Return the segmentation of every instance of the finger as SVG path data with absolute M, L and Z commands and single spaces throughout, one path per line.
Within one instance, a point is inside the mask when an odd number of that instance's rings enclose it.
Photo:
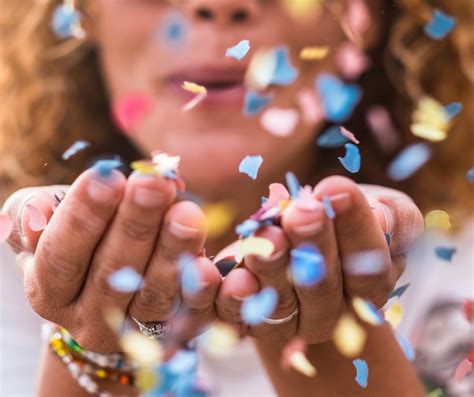
M 316 187 L 314 193 L 320 199 L 328 195 L 336 215 L 334 219 L 338 248 L 342 262 L 344 289 L 349 296 L 358 296 L 370 300 L 378 306 L 384 305 L 395 284 L 396 278 L 396 271 L 391 265 L 390 255 L 385 237 L 377 219 L 360 189 L 354 182 L 344 177 L 336 176 L 324 179 Z M 374 259 L 378 268 L 368 271 L 361 271 L 360 266 L 353 267 L 356 254 L 376 252 L 378 256 Z M 360 264 L 365 267 L 369 264 L 365 262 Z
M 304 243 L 309 243 L 318 248 L 324 259 L 325 269 L 325 274 L 323 279 L 312 286 L 294 285 L 300 304 L 300 310 L 299 333 L 310 343 L 319 343 L 331 339 L 333 329 L 344 308 L 344 301 L 342 279 L 342 274 L 339 261 L 338 250 L 333 222 L 326 216 L 324 208 L 321 202 L 314 200 L 313 207 L 301 206 L 297 198 L 284 212 L 282 218 L 282 226 L 291 242 L 292 246 L 296 248 Z
M 41 237 L 38 244 L 33 265 L 25 267 L 25 281 L 30 301 L 38 301 L 47 302 L 52 310 L 67 305 L 77 296 L 84 282 L 94 250 L 105 231 L 114 214 L 122 196 L 125 185 L 125 178 L 119 171 L 114 171 L 108 176 L 101 176 L 91 169 L 83 173 L 73 184 L 64 199 L 55 211 Z
M 166 214 L 159 238 L 151 259 L 144 276 L 143 286 L 135 295 L 129 307 L 130 314 L 142 322 L 163 321 L 171 317 L 180 300 L 178 267 L 176 263 L 179 256 L 184 253 L 189 253 L 196 256 L 202 248 L 206 237 L 207 230 L 206 219 L 201 209 L 194 203 L 187 201 L 183 201 L 172 205 Z
M 274 253 L 269 258 L 265 258 L 255 255 L 251 255 L 245 258 L 245 267 L 252 272 L 257 279 L 261 288 L 268 287 L 274 288 L 278 294 L 278 304 L 275 310 L 271 315 L 271 319 L 278 319 L 285 318 L 292 314 L 298 307 L 298 301 L 288 275 L 289 243 L 282 229 L 275 226 L 267 226 L 262 228 L 255 233 L 256 236 L 270 240 L 274 245 Z M 281 338 L 288 339 L 292 337 L 296 332 L 298 324 L 298 316 L 283 324 L 274 325 L 263 323 L 256 327 L 252 331 L 252 335 L 258 338 L 268 337 L 275 333 L 275 327 L 278 327 L 278 334 Z

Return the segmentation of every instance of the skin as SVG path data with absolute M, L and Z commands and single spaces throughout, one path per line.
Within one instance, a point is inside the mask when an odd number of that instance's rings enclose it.
M 157 177 L 132 176 L 127 179 L 117 171 L 105 178 L 88 169 L 69 187 L 46 187 L 20 190 L 8 199 L 4 207 L 18 226 L 9 241 L 19 254 L 19 263 L 24 272 L 26 292 L 32 306 L 43 318 L 65 326 L 80 344 L 93 351 L 110 352 L 120 349 L 116 336 L 107 325 L 103 316 L 104 309 L 115 307 L 143 322 L 168 320 L 172 323 L 179 302 L 189 309 L 189 327 L 180 336 L 186 340 L 215 318 L 240 326 L 245 333 L 254 337 L 269 374 L 281 395 L 291 395 L 291 391 L 304 391 L 301 375 L 281 376 L 275 354 L 291 336 L 301 335 L 310 345 L 308 357 L 324 359 L 335 368 L 348 364 L 328 344 L 337 321 L 355 295 L 370 299 L 379 307 L 384 304 L 404 266 L 404 255 L 423 229 L 423 220 L 413 201 L 401 192 L 374 186 L 359 186 L 348 178 L 332 177 L 320 181 L 312 191 L 315 209 L 304 209 L 295 201 L 284 214 L 281 228 L 265 227 L 257 235 L 271 239 L 276 247 L 271 258 L 247 257 L 244 268 L 234 270 L 223 280 L 210 260 L 201 255 L 198 260 L 198 268 L 204 288 L 198 295 L 188 296 L 180 292 L 176 259 L 183 251 L 198 255 L 205 244 L 214 253 L 224 247 L 223 242 L 234 238 L 231 232 L 220 241 L 206 241 L 206 221 L 201 209 L 191 202 L 175 202 L 176 188 L 173 182 Z M 169 78 L 185 65 L 191 69 L 211 63 L 235 66 L 237 61 L 222 56 L 226 49 L 241 39 L 242 28 L 254 48 L 287 43 L 295 52 L 307 45 L 322 44 L 335 48 L 345 40 L 344 34 L 327 12 L 310 17 L 305 23 L 294 22 L 274 1 L 183 1 L 182 10 L 191 22 L 189 40 L 181 51 L 171 53 L 152 37 L 158 23 L 172 7 L 160 1 L 97 0 L 85 24 L 90 42 L 99 49 L 103 74 L 112 101 L 131 91 L 150 92 L 160 104 L 130 134 L 130 139 L 146 155 L 156 148 L 182 156 L 182 172 L 189 190 L 212 202 L 224 198 L 239 202 L 239 222 L 252 213 L 270 182 L 282 181 L 286 171 L 291 168 L 303 182 L 309 178 L 311 157 L 309 152 L 319 125 L 299 125 L 291 139 L 276 138 L 260 129 L 257 118 L 247 119 L 241 116 L 241 102 L 206 102 L 184 115 L 180 109 L 189 99 L 169 85 Z M 380 370 L 395 366 L 401 375 L 397 382 L 376 382 L 371 396 L 393 387 L 401 395 L 421 395 L 416 378 L 390 332 L 371 330 L 377 336 L 366 354 L 376 359 Z M 289 251 L 302 242 L 312 242 L 320 248 L 327 265 L 327 276 L 320 285 L 310 288 L 295 288 L 287 279 Z M 240 318 L 241 301 L 266 286 L 272 286 L 279 291 L 279 302 L 272 318 L 285 318 L 299 306 L 300 315 L 284 325 L 244 326 Z M 334 59 L 330 56 L 322 62 L 302 65 L 294 55 L 294 64 L 301 69 L 301 76 L 293 86 L 275 89 L 275 104 L 293 107 L 296 91 L 313 85 L 315 75 L 322 70 L 335 72 Z M 376 248 L 385 254 L 385 265 L 380 274 L 362 277 L 349 274 L 345 266 L 349 254 Z M 123 266 L 131 266 L 144 277 L 144 286 L 138 293 L 120 293 L 109 287 L 108 277 Z M 239 162 L 249 151 L 261 154 L 265 160 L 257 180 L 252 182 L 236 172 Z M 43 395 L 53 395 L 49 379 L 61 371 L 47 354 L 40 389 Z M 41 231 L 31 230 L 26 202 L 43 211 L 48 225 Z M 323 196 L 329 196 L 336 213 L 335 220 L 328 219 L 321 204 Z M 65 199 L 53 213 L 51 193 L 64 189 L 68 191 Z M 316 391 L 328 391 L 332 374 L 322 375 L 325 382 L 308 384 Z M 209 9 L 214 17 L 210 21 L 198 15 L 200 6 Z M 246 18 L 236 23 L 230 17 L 237 10 L 245 10 Z M 348 392 L 354 387 L 350 376 L 338 386 Z M 58 388 L 81 394 L 71 382 Z M 392 234 L 393 244 L 387 246 L 383 232 Z M 366 34 L 369 40 L 376 26 L 375 22 Z M 246 67 L 250 56 L 241 61 Z

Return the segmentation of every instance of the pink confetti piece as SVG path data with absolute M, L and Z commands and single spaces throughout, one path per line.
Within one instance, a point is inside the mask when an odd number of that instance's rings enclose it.
M 130 133 L 143 118 L 151 109 L 152 105 L 152 101 L 149 95 L 133 93 L 124 96 L 115 101 L 113 105 L 113 117 L 118 126 L 123 132 Z
M 266 210 L 278 205 L 280 201 L 287 200 L 290 198 L 289 192 L 283 184 L 277 183 L 273 183 L 269 185 L 269 196 L 265 203 L 261 207 Z
M 4 214 L 0 214 L 0 244 L 6 241 L 9 237 L 11 233 L 13 228 L 13 224 L 10 219 L 8 215 Z
M 323 120 L 324 118 L 324 110 L 322 105 L 318 98 L 315 94 L 313 90 L 309 89 L 305 89 L 298 92 L 297 99 L 298 105 L 300 109 L 303 122 L 308 125 L 313 125 Z
M 37 232 L 44 230 L 47 225 L 48 221 L 44 213 L 32 204 L 25 204 L 25 210 L 29 217 L 28 225 L 31 230 Z
M 295 201 L 298 208 L 303 209 L 310 211 L 316 210 L 318 207 L 318 203 L 314 197 L 312 193 L 312 189 L 311 186 L 307 185 L 302 188 L 298 191 L 298 196 Z
M 260 123 L 263 128 L 273 135 L 280 137 L 286 137 L 292 134 L 299 120 L 299 114 L 297 110 L 293 109 L 288 109 L 272 107 L 266 110 L 262 115 L 260 119 Z
M 384 151 L 388 153 L 393 151 L 400 143 L 399 134 L 394 126 L 389 113 L 388 113 L 387 109 L 379 105 L 369 107 L 366 117 L 367 122 L 378 144 L 382 149 Z
M 454 376 L 455 381 L 458 382 L 462 381 L 465 376 L 472 370 L 472 364 L 467 358 L 460 362 L 455 371 L 455 375 Z
M 355 136 L 355 135 L 344 127 L 341 126 L 340 129 L 341 134 L 350 140 L 355 144 L 359 144 L 360 142 Z
M 349 41 L 341 46 L 338 50 L 336 54 L 336 63 L 339 70 L 344 77 L 350 80 L 355 80 L 359 78 L 361 74 L 367 70 L 371 66 L 371 62 L 369 58 L 365 55 L 363 51 L 354 44 Z
M 371 21 L 370 13 L 364 0 L 354 0 L 349 2 L 346 16 L 348 25 L 352 32 L 359 36 L 366 32 L 370 25 Z
M 189 111 L 193 109 L 205 99 L 207 95 L 207 92 L 202 92 L 194 97 L 193 99 L 183 106 L 182 111 L 185 112 Z

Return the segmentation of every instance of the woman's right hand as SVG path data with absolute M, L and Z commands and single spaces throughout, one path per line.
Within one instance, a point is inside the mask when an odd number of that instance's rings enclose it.
M 206 237 L 205 217 L 198 206 L 191 202 L 175 202 L 176 188 L 174 182 L 160 177 L 133 174 L 127 180 L 119 171 L 113 171 L 110 176 L 104 178 L 91 169 L 84 172 L 70 187 L 58 186 L 23 189 L 12 195 L 5 204 L 4 211 L 8 213 L 16 226 L 8 241 L 17 253 L 24 276 L 25 291 L 32 307 L 41 317 L 65 327 L 79 343 L 87 349 L 98 352 L 112 352 L 121 350 L 117 336 L 108 326 L 104 314 L 107 309 L 114 307 L 142 322 L 166 321 L 172 317 L 180 301 L 184 301 L 189 313 L 185 338 L 191 337 L 215 317 L 214 301 L 220 282 L 219 272 L 208 258 L 200 257 L 196 261 L 203 287 L 200 292 L 192 296 L 181 293 L 179 285 L 179 273 L 176 263 L 177 258 L 184 252 L 199 255 Z M 109 283 L 109 275 L 126 266 L 132 267 L 144 277 L 142 287 L 135 293 L 125 293 L 114 290 Z M 46 216 L 47 225 L 43 230 L 37 231 L 30 229 L 30 218 L 36 208 Z M 53 211 L 55 201 L 53 195 L 67 189 L 67 194 L 59 206 Z

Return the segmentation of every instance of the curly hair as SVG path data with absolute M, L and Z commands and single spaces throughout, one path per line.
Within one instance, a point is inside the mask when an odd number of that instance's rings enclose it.
M 127 160 L 135 159 L 137 154 L 130 143 L 117 130 L 110 116 L 109 104 L 98 64 L 98 57 L 94 48 L 78 40 L 60 41 L 50 30 L 51 14 L 61 0 L 43 1 L 16 1 L 2 0 L 1 4 L 0 27 L 0 98 L 3 103 L 0 120 L 0 202 L 8 193 L 23 186 L 57 183 L 70 183 L 86 165 L 90 157 L 117 153 Z M 470 129 L 473 124 L 474 106 L 474 89 L 469 89 L 474 81 L 474 40 L 472 32 L 474 17 L 474 3 L 469 0 L 450 1 L 446 0 L 431 1 L 429 5 L 424 0 L 402 0 L 395 2 L 384 0 L 384 34 L 378 52 L 374 50 L 374 71 L 367 72 L 363 77 L 366 92 L 381 90 L 378 83 L 382 79 L 388 89 L 378 97 L 389 110 L 400 131 L 406 131 L 401 138 L 405 145 L 415 140 L 408 128 L 413 104 L 428 94 L 443 103 L 458 101 L 464 104 L 464 110 L 455 120 L 447 140 L 434 146 L 435 155 L 429 166 L 417 173 L 406 188 L 424 209 L 439 207 L 456 209 L 462 217 L 473 208 L 470 197 L 472 189 L 465 176 L 473 161 L 473 147 Z M 433 7 L 438 7 L 457 18 L 457 28 L 443 41 L 431 40 L 423 34 L 423 27 L 430 18 Z M 84 139 L 92 143 L 87 157 L 80 154 L 66 162 L 60 158 L 64 150 L 79 139 Z M 357 123 L 362 117 L 355 117 Z

